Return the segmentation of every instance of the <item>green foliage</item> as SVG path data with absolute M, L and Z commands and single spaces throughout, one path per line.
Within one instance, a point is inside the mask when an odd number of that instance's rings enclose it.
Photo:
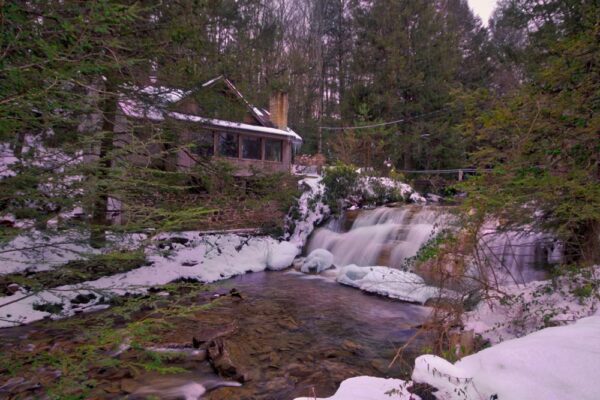
M 325 192 L 324 199 L 334 213 L 339 211 L 338 202 L 345 199 L 356 192 L 359 175 L 356 171 L 356 167 L 339 163 L 325 170 L 323 179 L 322 181 L 326 189 Z
M 565 242 L 568 262 L 575 261 L 592 262 L 600 260 L 597 235 L 600 219 L 600 182 L 598 166 L 600 121 L 597 117 L 600 105 L 598 101 L 599 80 L 593 78 L 600 73 L 597 60 L 600 49 L 597 39 L 597 18 L 599 7 L 590 3 L 581 3 L 566 9 L 556 2 L 552 2 L 555 15 L 579 15 L 579 17 L 564 19 L 561 26 L 547 20 L 542 29 L 531 37 L 531 45 L 527 50 L 536 61 L 529 66 L 530 82 L 511 94 L 496 100 L 487 99 L 488 109 L 474 114 L 465 132 L 472 139 L 473 147 L 471 151 L 473 161 L 482 167 L 493 167 L 493 171 L 468 180 L 461 188 L 470 194 L 465 207 L 479 211 L 474 218 L 481 218 L 487 214 L 497 215 L 508 225 L 531 224 L 537 228 L 553 232 Z M 519 9 L 522 18 L 536 18 L 535 11 Z
M 403 264 L 403 268 L 409 269 L 416 264 L 422 263 L 436 258 L 439 256 L 446 246 L 456 242 L 456 237 L 453 231 L 449 229 L 443 229 L 430 237 L 420 248 L 414 256 L 406 259 Z

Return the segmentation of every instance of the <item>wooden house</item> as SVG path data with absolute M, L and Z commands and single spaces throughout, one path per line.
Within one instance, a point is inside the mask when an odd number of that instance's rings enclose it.
M 131 145 L 136 140 L 140 142 L 139 150 L 131 156 L 137 164 L 148 164 L 158 162 L 166 169 L 186 169 L 201 161 L 208 159 L 219 159 L 229 162 L 235 169 L 236 176 L 247 176 L 257 172 L 271 173 L 278 172 L 290 172 L 294 151 L 302 144 L 302 138 L 287 126 L 288 106 L 287 94 L 279 92 L 271 96 L 268 109 L 256 107 L 246 99 L 230 80 L 220 75 L 196 88 L 186 91 L 150 85 L 143 88 L 132 90 L 119 101 L 119 115 L 116 126 L 118 142 Z M 177 156 L 165 160 L 165 150 L 163 142 L 150 140 L 153 134 L 159 136 L 166 126 L 176 133 Z M 136 130 L 136 123 L 141 128 Z

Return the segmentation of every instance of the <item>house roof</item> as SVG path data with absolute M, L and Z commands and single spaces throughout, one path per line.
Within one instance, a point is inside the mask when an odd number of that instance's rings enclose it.
M 193 122 L 209 126 L 233 128 L 255 132 L 285 136 L 295 141 L 302 141 L 302 137 L 289 128 L 283 129 L 276 128 L 271 120 L 269 111 L 252 105 L 235 86 L 230 80 L 221 75 L 204 83 L 198 88 L 187 91 L 160 86 L 148 86 L 141 88 L 127 88 L 130 92 L 135 93 L 135 96 L 122 95 L 118 105 L 125 115 L 132 118 L 145 119 L 153 121 L 161 121 L 168 117 L 179 120 Z M 238 122 L 207 118 L 201 116 L 168 111 L 169 106 L 182 100 L 196 90 L 212 86 L 221 80 L 228 88 L 248 109 L 250 113 L 260 125 L 255 125 Z
M 290 137 L 293 141 L 302 141 L 302 138 L 292 130 L 288 128 L 285 130 L 281 129 L 248 124 L 223 120 L 207 118 L 193 115 L 174 112 L 167 113 L 168 117 L 178 120 L 199 123 L 203 125 L 228 128 L 244 130 L 259 133 L 266 133 Z

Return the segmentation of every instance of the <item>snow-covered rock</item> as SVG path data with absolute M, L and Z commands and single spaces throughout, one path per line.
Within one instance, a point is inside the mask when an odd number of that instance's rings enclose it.
M 332 267 L 334 259 L 333 254 L 328 251 L 324 249 L 316 249 L 311 252 L 303 261 L 301 268 L 301 272 L 306 273 L 319 273 Z
M 435 396 L 441 400 L 489 399 L 510 400 L 566 399 L 595 400 L 600 393 L 600 381 L 597 376 L 600 369 L 600 316 L 581 319 L 574 324 L 568 326 L 547 328 L 518 339 L 509 340 L 464 358 L 453 365 L 440 357 L 429 355 L 420 356 L 415 361 L 415 367 L 412 377 L 413 381 L 429 384 L 439 389 Z
M 333 396 L 325 398 L 305 397 L 297 398 L 294 400 L 391 400 L 420 400 L 420 397 L 413 395 L 406 390 L 407 382 L 400 379 L 371 377 L 367 376 L 359 376 L 344 380 L 337 391 Z
M 299 214 L 295 219 L 288 215 L 286 223 L 289 225 L 293 224 L 294 228 L 292 232 L 286 235 L 285 239 L 294 244 L 301 250 L 306 243 L 308 238 L 313 231 L 316 225 L 322 222 L 330 213 L 329 207 L 322 202 L 324 192 L 325 188 L 321 181 L 323 179 L 319 176 L 308 176 L 298 183 L 307 188 L 302 194 L 298 202 L 298 206 L 297 210 Z
M 415 191 L 411 186 L 405 183 L 386 177 L 362 176 L 359 180 L 358 185 L 363 194 L 363 197 L 370 198 L 376 198 L 381 197 L 382 202 L 391 201 L 398 201 L 395 195 L 399 195 L 406 201 L 408 200 L 414 203 L 426 204 L 426 199 Z
M 365 291 L 389 297 L 411 302 L 425 303 L 428 299 L 437 297 L 441 294 L 439 289 L 426 285 L 423 279 L 416 274 L 382 266 L 374 266 L 362 267 L 351 264 L 340 269 L 336 281 L 342 284 L 355 287 Z

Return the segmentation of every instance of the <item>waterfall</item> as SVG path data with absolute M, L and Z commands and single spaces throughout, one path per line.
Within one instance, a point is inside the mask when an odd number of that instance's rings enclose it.
M 490 281 L 502 284 L 513 283 L 526 283 L 531 281 L 547 279 L 548 275 L 547 266 L 561 262 L 563 258 L 562 244 L 550 235 L 545 233 L 528 231 L 499 231 L 492 227 L 485 227 L 481 230 L 478 248 L 479 258 L 486 265 L 491 267 L 487 275 Z
M 342 218 L 331 219 L 327 225 L 314 231 L 308 243 L 307 254 L 316 249 L 326 249 L 334 255 L 334 264 L 339 267 L 354 264 L 361 266 L 386 266 L 400 269 L 406 259 L 415 256 L 420 248 L 431 238 L 444 227 L 450 227 L 451 217 L 447 207 L 407 205 L 398 208 L 382 207 L 374 209 L 349 212 Z M 484 276 L 488 281 L 501 284 L 516 283 L 524 283 L 548 278 L 547 266 L 562 262 L 562 246 L 550 234 L 528 231 L 525 227 L 521 230 L 499 231 L 497 222 L 491 221 L 480 230 L 477 251 L 472 260 L 472 264 L 483 269 L 472 268 L 472 273 L 480 277 Z
M 443 224 L 445 213 L 440 212 L 440 208 L 423 206 L 406 206 L 399 208 L 390 208 L 384 207 L 360 212 L 348 231 L 343 231 L 343 221 L 333 221 L 326 226 L 315 231 L 308 245 L 308 252 L 319 248 L 329 250 L 334 256 L 334 263 L 339 266 L 354 264 L 361 266 L 374 265 L 381 265 L 399 268 L 405 259 L 414 256 L 422 245 L 433 235 L 437 227 Z

